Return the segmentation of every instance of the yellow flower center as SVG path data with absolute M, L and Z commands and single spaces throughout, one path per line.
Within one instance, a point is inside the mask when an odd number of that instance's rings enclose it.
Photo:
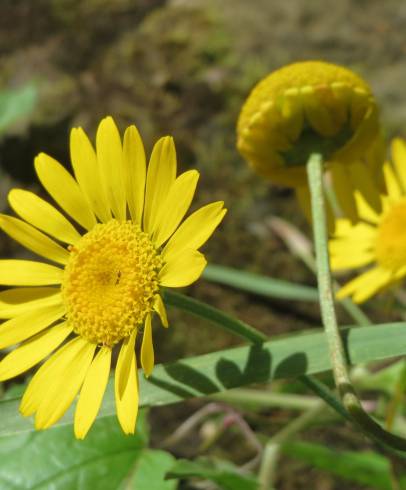
M 127 336 L 144 321 L 146 314 L 152 310 L 154 297 L 158 291 L 158 272 L 163 264 L 148 235 L 132 222 L 119 222 L 113 219 L 106 224 L 98 224 L 72 247 L 69 261 L 65 268 L 62 286 L 62 293 L 67 312 L 67 319 L 76 333 L 91 342 L 103 345 L 112 346 Z
M 390 210 L 380 223 L 378 230 L 376 246 L 376 255 L 378 263 L 383 267 L 395 271 L 406 265 L 406 199 L 403 199 Z

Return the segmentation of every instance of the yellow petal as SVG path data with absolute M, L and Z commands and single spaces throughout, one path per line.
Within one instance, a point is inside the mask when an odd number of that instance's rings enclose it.
M 71 129 L 70 142 L 70 149 L 72 165 L 75 177 L 80 187 L 87 199 L 92 209 L 101 222 L 106 222 L 111 219 L 111 214 L 100 178 L 99 170 L 95 151 L 85 132 L 80 127 Z
M 243 131 L 244 137 L 248 139 L 251 146 L 255 148 L 260 153 L 269 151 L 269 147 L 276 151 L 285 151 L 291 149 L 291 144 L 289 140 L 288 135 L 283 132 L 280 115 L 278 109 L 275 109 L 274 114 L 267 112 L 260 112 L 255 114 L 250 121 L 250 126 Z M 272 119 L 276 114 L 277 120 Z
M 0 285 L 19 286 L 38 286 L 45 285 L 60 284 L 63 276 L 63 270 L 52 265 L 38 262 L 23 260 L 0 260 Z
M 141 225 L 142 221 L 142 216 L 144 204 L 144 200 L 146 177 L 146 161 L 145 152 L 142 140 L 136 127 L 131 125 L 125 132 L 123 146 L 123 159 L 125 168 L 127 200 L 131 217 L 134 222 Z
M 361 162 L 357 162 L 359 163 L 354 163 L 349 166 L 350 176 L 352 183 L 352 187 L 360 192 L 365 200 L 367 200 L 368 204 L 375 212 L 379 212 L 381 209 L 381 201 L 378 188 L 374 181 L 365 164 Z
M 391 272 L 387 270 L 378 267 L 374 276 L 368 278 L 362 285 L 359 285 L 358 289 L 354 291 L 353 298 L 354 303 L 362 303 L 368 299 L 380 290 L 386 286 L 390 284 L 392 277 Z
M 35 426 L 36 430 L 49 428 L 62 417 L 73 401 L 80 389 L 93 358 L 94 352 L 96 348 L 95 344 L 87 343 L 79 352 L 65 367 L 62 371 L 56 370 L 50 386 L 38 408 L 35 418 Z
M 92 229 L 96 223 L 96 219 L 90 207 L 86 198 L 80 189 L 77 183 L 68 171 L 58 162 L 51 157 L 41 152 L 35 159 L 35 168 L 39 179 L 46 190 L 65 212 L 69 215 L 82 226 L 88 230 Z
M 55 326 L 48 331 L 40 333 L 7 355 L 0 363 L 0 381 L 4 381 L 19 375 L 37 364 L 62 343 L 72 331 L 72 327 L 65 323 Z
M 330 240 L 329 244 L 329 248 L 330 254 L 343 256 L 355 254 L 359 255 L 370 251 L 374 251 L 376 245 L 375 240 L 364 239 L 358 239 L 354 238 Z
M 300 93 L 298 88 L 290 88 L 284 91 L 282 105 L 280 110 L 283 117 L 283 130 L 286 135 L 288 135 L 290 141 L 294 142 L 298 139 L 303 128 L 304 118 L 304 114 L 302 102 L 300 98 Z
M 122 397 L 119 396 L 118 390 L 118 386 L 121 373 L 121 368 L 123 359 L 123 355 L 120 353 L 124 350 L 121 349 L 117 363 L 115 374 L 115 400 L 118 420 L 125 434 L 134 434 L 138 410 L 139 397 L 138 386 L 138 373 L 136 367 L 136 358 L 134 349 L 131 361 L 130 370 L 128 374 L 128 379 L 126 383 L 126 387 Z
M 380 219 L 379 214 L 376 213 L 369 205 L 357 190 L 354 195 L 355 195 L 355 202 L 357 203 L 358 213 L 361 218 L 366 221 L 370 223 L 377 224 Z
M 362 251 L 354 254 L 354 250 L 350 246 L 347 250 L 343 248 L 341 254 L 332 255 L 330 259 L 330 263 L 332 270 L 337 270 L 351 268 L 357 268 L 369 264 L 375 260 L 375 254 L 373 250 L 369 251 Z
M 17 218 L 1 214 L 0 215 L 0 226 L 3 231 L 26 248 L 41 256 L 42 256 L 52 261 L 66 265 L 69 259 L 69 252 L 43 233 L 42 233 L 32 226 Z
M 145 321 L 143 337 L 141 349 L 141 364 L 144 371 L 146 377 L 149 377 L 153 370 L 154 364 L 154 350 L 152 336 L 152 326 L 151 315 L 147 315 Z
M 370 104 L 369 101 L 370 95 L 366 91 L 361 88 L 356 87 L 351 94 L 352 98 L 351 103 L 351 129 L 356 130 L 366 116 L 367 114 L 367 109 Z
M 195 170 L 190 170 L 180 175 L 174 182 L 169 191 L 167 198 L 163 204 L 158 218 L 155 223 L 155 232 L 153 235 L 153 239 L 157 247 L 161 246 L 175 231 L 184 217 L 189 208 L 194 195 L 197 183 L 200 174 Z
M 110 116 L 103 119 L 100 123 L 97 131 L 96 140 L 97 158 L 100 168 L 100 173 L 101 179 L 109 205 L 115 217 L 123 222 L 126 218 L 126 201 L 125 180 L 121 139 L 119 132 L 112 118 Z
M 36 411 L 46 395 L 56 375 L 66 367 L 70 362 L 84 347 L 88 342 L 80 337 L 76 337 L 70 341 L 55 352 L 37 371 L 29 383 L 27 388 L 23 395 L 20 407 L 20 412 L 25 416 L 30 416 Z
M 16 344 L 36 334 L 61 318 L 65 313 L 65 307 L 61 304 L 57 304 L 57 305 L 45 306 L 29 312 L 7 321 L 0 325 L 0 349 Z
M 300 93 L 306 116 L 311 125 L 317 132 L 326 137 L 333 136 L 339 129 L 339 128 L 326 108 L 322 103 L 312 87 L 310 86 L 301 87 Z
M 120 398 L 122 398 L 126 388 L 126 383 L 128 382 L 132 359 L 134 354 L 135 343 L 137 332 L 135 328 L 131 335 L 124 340 L 120 351 L 120 355 L 122 358 L 120 366 L 120 370 L 118 380 L 118 394 Z
M 62 304 L 62 298 L 59 288 L 45 287 L 26 288 L 22 287 L 10 289 L 0 292 L 0 319 L 7 319 L 15 317 L 44 306 Z
M 406 274 L 406 266 L 403 266 L 395 272 L 394 277 L 395 280 L 399 280 L 403 278 Z
M 333 164 L 331 169 L 333 186 L 339 205 L 345 216 L 349 218 L 352 222 L 356 222 L 358 219 L 358 215 L 355 200 L 354 191 L 351 186 L 351 180 L 346 166 L 341 163 Z
M 393 163 L 398 177 L 404 194 L 406 193 L 406 145 L 405 141 L 399 138 L 395 138 L 392 142 L 392 146 L 391 147 Z
M 353 229 L 353 225 L 350 220 L 344 218 L 336 219 L 336 223 L 334 237 L 337 238 L 347 237 L 347 235 L 351 235 L 351 230 Z
M 107 347 L 101 347 L 94 359 L 87 372 L 80 394 L 75 413 L 74 422 L 74 427 L 75 437 L 79 439 L 84 439 L 95 419 L 100 408 L 109 377 L 111 361 L 111 349 Z
M 341 288 L 337 293 L 337 298 L 341 299 L 348 296 L 352 296 L 354 302 L 360 303 L 366 300 L 382 287 L 390 282 L 390 272 L 378 267 L 375 267 L 355 278 Z
M 163 326 L 166 328 L 169 326 L 167 316 L 166 309 L 164 304 L 160 295 L 159 294 L 155 296 L 154 301 L 153 307 L 154 309 L 158 314 L 161 320 Z
M 162 253 L 165 261 L 167 261 L 174 255 L 188 248 L 197 250 L 206 242 L 220 223 L 228 210 L 223 209 L 224 201 L 218 201 L 207 205 L 199 209 L 189 216 L 180 226 L 165 246 Z
M 171 257 L 169 261 L 164 265 L 159 274 L 159 281 L 161 286 L 168 287 L 183 287 L 193 283 L 199 278 L 207 264 L 207 262 L 203 254 L 195 250 L 185 249 L 180 253 Z
M 363 246 L 366 242 L 370 243 L 375 239 L 377 231 L 375 227 L 370 225 L 366 223 L 359 222 L 354 227 L 348 220 L 340 219 L 336 222 L 335 238 L 344 238 L 350 240 L 359 241 L 358 246 L 359 248 Z
M 48 234 L 63 242 L 71 244 L 75 244 L 81 237 L 79 233 L 65 217 L 54 207 L 50 204 L 31 192 L 19 189 L 12 189 L 8 195 L 8 199 L 11 207 L 20 217 L 34 226 Z
M 390 163 L 386 162 L 383 166 L 384 177 L 388 195 L 392 202 L 397 201 L 401 199 L 403 194 L 399 184 L 399 182 Z
M 152 152 L 148 168 L 146 184 L 146 189 L 144 215 L 144 230 L 151 233 L 155 226 L 155 221 L 159 213 L 162 204 L 165 200 L 171 186 L 175 180 L 176 174 L 176 151 L 172 137 L 163 137 L 155 145 Z

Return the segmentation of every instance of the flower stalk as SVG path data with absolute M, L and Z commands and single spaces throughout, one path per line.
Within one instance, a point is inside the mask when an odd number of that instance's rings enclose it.
M 339 330 L 336 317 L 331 274 L 329 260 L 327 230 L 326 209 L 323 194 L 322 178 L 323 168 L 323 157 L 317 153 L 313 153 L 309 158 L 307 164 L 307 172 L 309 187 L 311 195 L 311 202 L 313 229 L 316 255 L 317 269 L 321 314 L 329 348 L 332 367 L 336 385 L 344 406 L 352 418 L 364 432 L 378 441 L 398 450 L 406 451 L 406 440 L 385 430 L 365 412 L 350 380 L 344 346 Z

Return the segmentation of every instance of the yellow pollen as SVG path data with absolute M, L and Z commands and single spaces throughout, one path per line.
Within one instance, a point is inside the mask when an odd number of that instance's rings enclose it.
M 162 265 L 162 261 L 155 249 L 148 235 L 135 223 L 112 220 L 105 224 L 98 224 L 70 249 L 70 259 L 65 268 L 62 286 L 62 293 L 67 312 L 67 321 L 73 326 L 74 332 L 91 342 L 103 345 L 112 346 L 127 336 L 138 326 L 142 324 L 147 313 L 152 311 L 154 297 L 158 291 L 158 272 Z
M 395 271 L 406 265 L 406 199 L 404 199 L 392 207 L 381 222 L 378 229 L 376 245 L 376 255 L 378 263 L 385 268 Z

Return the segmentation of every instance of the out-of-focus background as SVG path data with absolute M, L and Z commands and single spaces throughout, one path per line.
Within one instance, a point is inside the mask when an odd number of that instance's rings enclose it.
M 0 91 L 20 90 L 32 109 L 2 129 L 0 113 L 0 212 L 8 212 L 6 196 L 11 187 L 23 187 L 42 193 L 33 171 L 33 157 L 42 150 L 69 166 L 69 129 L 80 124 L 93 138 L 98 121 L 105 115 L 113 115 L 121 130 L 135 122 L 143 137 L 148 153 L 159 136 L 170 134 L 174 136 L 178 154 L 179 170 L 196 168 L 202 173 L 194 207 L 215 200 L 224 200 L 229 211 L 223 224 L 205 249 L 209 261 L 300 283 L 315 285 L 315 278 L 302 263 L 291 255 L 269 224 L 270 217 L 276 216 L 286 219 L 308 234 L 309 230 L 290 190 L 271 186 L 252 173 L 235 149 L 235 124 L 241 105 L 255 83 L 269 72 L 283 65 L 297 60 L 320 59 L 346 65 L 368 80 L 381 106 L 383 124 L 387 137 L 406 134 L 406 3 L 400 0 L 281 1 L 271 0 L 166 0 L 2 0 L 0 4 Z M 319 313 L 316 305 L 262 299 L 201 280 L 187 292 L 235 315 L 272 336 L 319 325 Z M 170 311 L 171 330 L 156 330 L 157 360 L 163 362 L 236 345 L 236 340 L 199 322 Z M 291 459 L 283 458 L 277 489 L 313 488 L 322 490 L 367 488 L 350 484 Z M 156 444 L 203 403 L 192 401 L 178 406 L 156 409 L 152 413 L 152 441 Z M 341 423 L 324 431 L 309 431 L 308 439 L 352 449 L 368 447 L 368 443 Z M 377 322 L 399 319 L 399 313 L 384 297 L 366 308 Z M 229 436 L 224 436 L 217 449 L 221 456 L 239 463 L 247 454 Z M 22 250 L 5 237 L 0 237 L 1 256 L 21 256 Z M 289 412 L 268 411 L 268 423 L 278 429 L 289 419 Z M 176 448 L 178 456 L 193 457 L 195 442 L 190 440 Z M 350 320 L 340 312 L 342 323 Z

